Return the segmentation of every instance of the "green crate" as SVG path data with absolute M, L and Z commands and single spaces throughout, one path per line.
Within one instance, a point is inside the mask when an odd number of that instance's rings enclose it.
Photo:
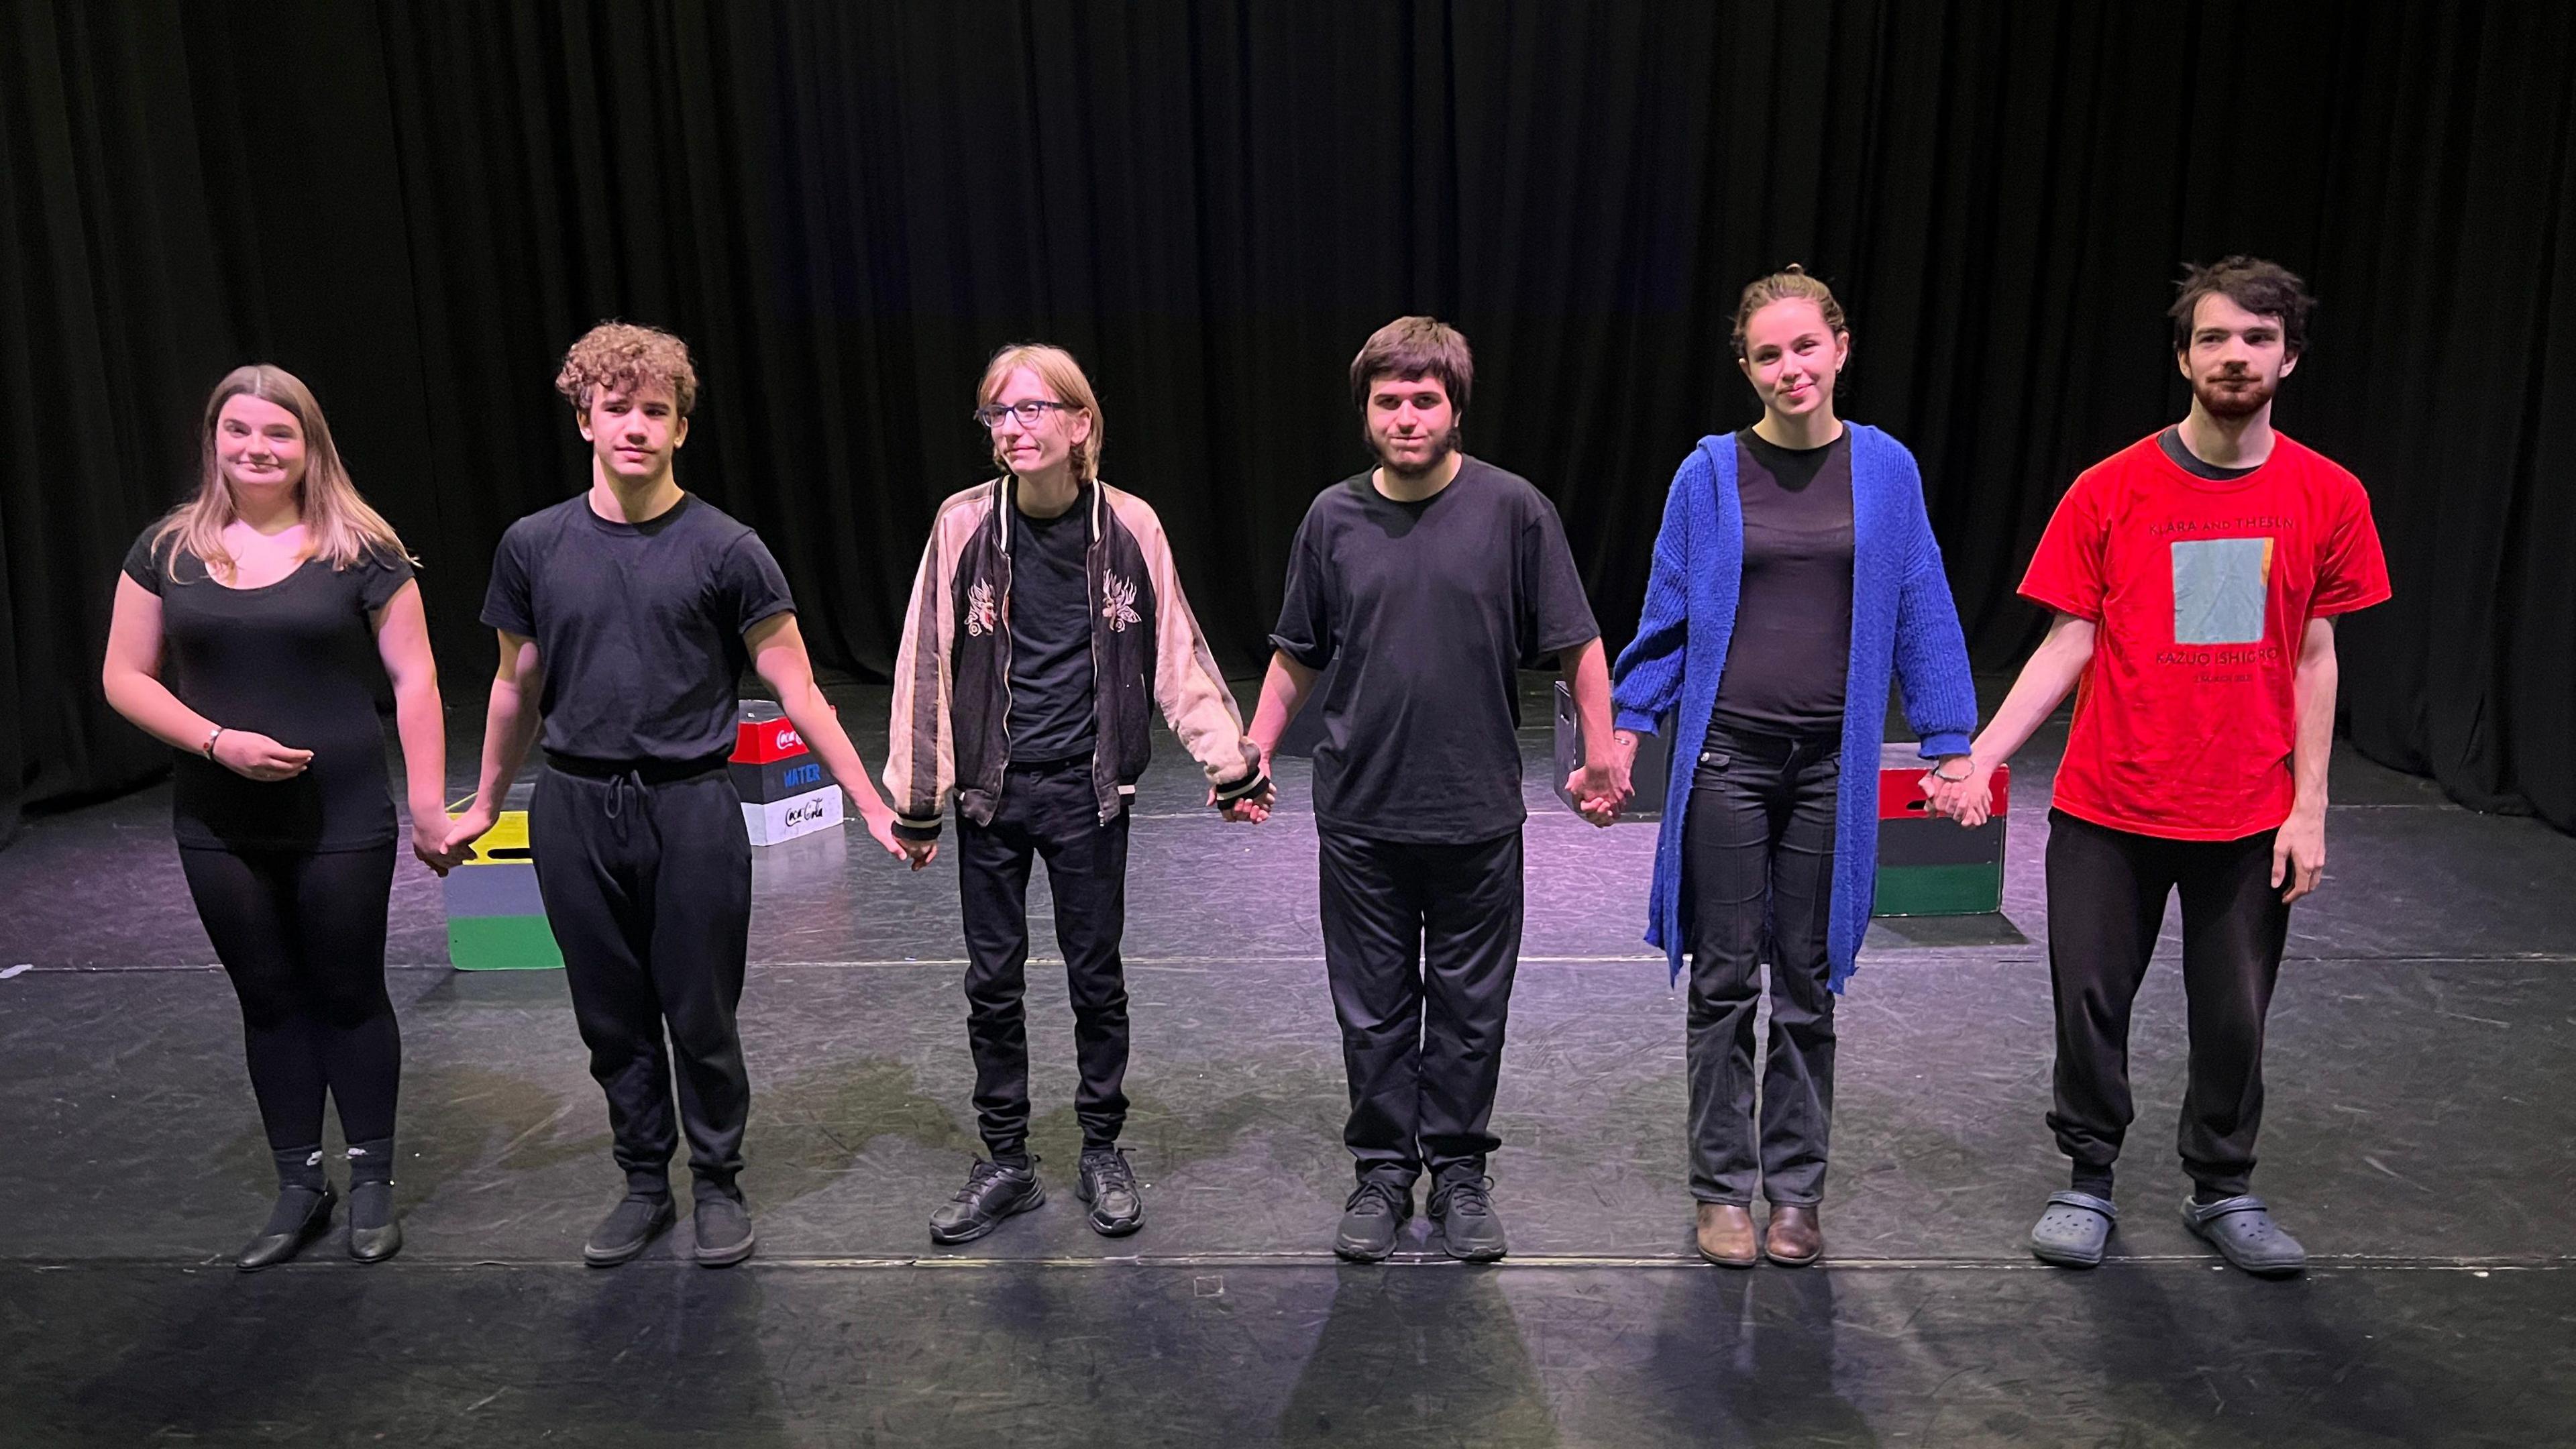
M 2000 910 L 2003 874 L 2000 861 L 1976 864 L 1897 866 L 1882 867 L 1878 870 L 1873 915 L 1887 917 L 1987 914 Z

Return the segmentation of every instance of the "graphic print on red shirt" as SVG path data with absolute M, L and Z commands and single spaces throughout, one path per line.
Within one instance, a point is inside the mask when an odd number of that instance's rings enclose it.
M 2266 463 L 2239 479 L 2217 481 L 2196 477 L 2166 458 L 2152 434 L 2079 475 L 2053 515 L 2019 591 L 2024 597 L 2097 625 L 2093 657 L 2078 688 L 2073 724 L 2053 792 L 2056 807 L 2108 828 L 2177 840 L 2233 840 L 2278 827 L 2294 800 L 2295 666 L 2308 622 L 2384 601 L 2391 590 L 2367 495 L 2352 473 L 2278 433 Z

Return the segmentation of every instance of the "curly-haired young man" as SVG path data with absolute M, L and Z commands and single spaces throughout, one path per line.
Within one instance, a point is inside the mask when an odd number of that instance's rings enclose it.
M 450 833 L 451 850 L 485 834 L 541 724 L 546 756 L 530 812 L 531 842 L 547 917 L 564 956 L 576 1020 L 604 1093 L 627 1193 L 586 1242 L 585 1261 L 606 1267 L 632 1259 L 674 1220 L 667 1165 L 677 1143 L 671 1066 L 695 1180 L 695 1259 L 709 1267 L 749 1258 L 755 1239 L 738 1183 L 750 1090 L 735 1016 L 745 977 L 751 879 L 748 836 L 726 764 L 734 745 L 738 679 L 747 662 L 774 691 L 791 724 L 854 802 L 872 837 L 898 857 L 893 816 L 814 682 L 780 567 L 754 531 L 678 486 L 673 469 L 698 386 L 683 342 L 657 329 L 612 322 L 594 328 L 571 347 L 556 381 L 593 453 L 587 490 L 511 525 L 497 551 L 482 621 L 499 632 L 500 664 L 491 692 L 478 796 Z

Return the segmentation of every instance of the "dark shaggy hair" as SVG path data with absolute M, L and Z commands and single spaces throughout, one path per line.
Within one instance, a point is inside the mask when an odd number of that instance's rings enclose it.
M 2316 304 L 2300 277 L 2274 262 L 2244 255 L 2231 255 L 2209 266 L 2187 266 L 2169 314 L 2173 322 L 2175 352 L 2188 353 L 2197 304 L 2210 295 L 2223 295 L 2248 312 L 2279 320 L 2286 352 L 2296 356 L 2306 349 L 2308 320 Z

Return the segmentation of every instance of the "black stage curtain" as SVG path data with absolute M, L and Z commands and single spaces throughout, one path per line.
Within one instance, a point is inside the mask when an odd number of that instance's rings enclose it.
M 10 223 L 0 234 L 0 609 L 0 783 L 35 801 L 130 784 L 159 753 L 105 713 L 94 673 L 119 551 L 188 481 L 202 394 L 234 362 L 272 359 L 314 384 L 358 479 L 413 543 L 451 692 L 478 694 L 491 646 L 474 623 L 491 548 L 505 523 L 580 486 L 584 456 L 549 381 L 563 345 L 606 315 L 669 325 L 695 346 L 705 382 L 683 479 L 763 532 L 786 565 L 820 663 L 882 675 L 932 507 L 985 470 L 970 387 L 994 345 L 1042 337 L 1083 356 L 1104 395 L 1107 475 L 1161 509 L 1207 630 L 1231 666 L 1262 659 L 1288 540 L 1311 495 L 1365 461 L 1343 373 L 1369 330 L 1406 311 L 1453 319 L 1478 347 L 1468 444 L 1556 497 L 1613 645 L 1632 630 L 1664 487 L 1693 440 L 1754 416 L 1724 343 L 1736 290 L 1754 274 L 1796 259 L 1841 290 L 1857 337 L 1843 408 L 1914 446 L 1981 667 L 2008 668 L 2042 624 L 2012 589 L 2052 505 L 2078 468 L 2181 414 L 2163 311 L 2179 261 L 2250 250 L 2300 269 L 2323 299 L 2312 354 L 2284 392 L 2282 425 L 2356 469 L 2376 498 L 2399 598 L 2346 626 L 2344 692 L 2353 738 L 2479 808 L 2531 809 L 2576 829 L 2576 505 L 2558 479 L 2576 455 L 2576 24 L 2565 5 L 2057 4 L 1911 0 L 1650 4 L 990 0 L 929 4 L 436 0 L 0 0 L 0 163 Z

